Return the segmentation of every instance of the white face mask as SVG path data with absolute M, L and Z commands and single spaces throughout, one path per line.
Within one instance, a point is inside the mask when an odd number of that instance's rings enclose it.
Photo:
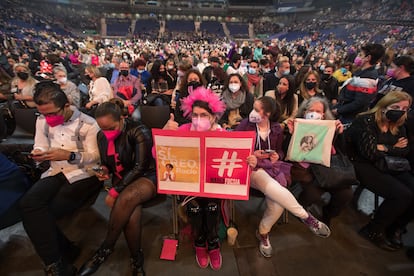
M 67 78 L 66 77 L 62 77 L 62 78 L 57 79 L 57 82 L 60 84 L 66 84 L 67 80 Z
M 249 121 L 253 123 L 259 123 L 263 120 L 261 116 L 257 111 L 253 109 L 249 115 Z
M 168 68 L 166 69 L 170 70 L 174 69 L 174 66 L 172 65 L 170 65 L 166 67 Z
M 321 120 L 322 119 L 322 115 L 320 113 L 316 112 L 310 112 L 305 114 L 305 119 L 317 120 Z
M 202 61 L 203 64 L 207 64 L 208 63 L 208 59 L 207 58 L 203 58 Z
M 236 83 L 230 83 L 229 86 L 229 90 L 234 93 L 240 90 L 240 84 Z

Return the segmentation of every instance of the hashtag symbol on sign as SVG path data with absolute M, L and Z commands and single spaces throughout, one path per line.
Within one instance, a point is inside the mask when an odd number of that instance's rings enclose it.
M 227 169 L 227 177 L 231 177 L 234 169 L 242 168 L 243 166 L 237 163 L 242 161 L 241 159 L 237 159 L 237 152 L 233 152 L 229 160 L 229 153 L 228 151 L 224 151 L 222 157 L 223 158 L 214 159 L 211 161 L 219 163 L 218 165 L 212 165 L 212 168 L 214 168 L 218 169 L 218 176 L 223 177 L 225 169 L 226 171 Z

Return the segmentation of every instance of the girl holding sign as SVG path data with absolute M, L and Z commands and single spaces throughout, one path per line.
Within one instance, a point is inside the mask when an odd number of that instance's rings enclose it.
M 193 232 L 196 261 L 201 268 L 206 268 L 209 264 L 213 270 L 220 270 L 222 263 L 222 258 L 220 248 L 218 233 L 218 225 L 220 214 L 220 199 L 197 197 L 190 200 L 186 205 L 187 216 L 189 217 Z M 174 121 L 174 117 L 172 114 L 170 119 L 163 128 L 169 130 L 194 131 L 224 131 L 217 123 L 218 120 L 225 110 L 225 105 L 220 99 L 218 95 L 207 89 L 201 87 L 196 89 L 180 102 L 184 117 L 191 119 L 191 122 L 178 127 L 178 123 Z
M 266 209 L 256 234 L 260 242 L 259 249 L 262 255 L 266 257 L 271 257 L 273 252 L 269 237 L 269 233 L 272 227 L 280 217 L 285 209 L 301 219 L 304 223 L 315 234 L 321 237 L 328 237 L 330 234 L 330 228 L 315 218 L 302 207 L 291 193 L 286 187 L 290 177 L 290 166 L 282 161 L 285 155 L 282 150 L 283 130 L 277 122 L 278 117 L 276 103 L 272 98 L 265 96 L 255 101 L 253 110 L 250 114 L 248 119 L 243 120 L 236 129 L 242 131 L 257 131 L 257 136 L 254 156 L 248 158 L 248 164 L 255 169 L 251 174 L 250 178 L 251 182 L 251 187 L 260 191 L 265 195 L 266 201 Z

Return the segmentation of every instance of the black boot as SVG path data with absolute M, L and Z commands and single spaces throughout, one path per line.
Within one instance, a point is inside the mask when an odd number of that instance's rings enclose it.
M 76 269 L 73 265 L 65 263 L 64 263 L 61 258 L 60 260 L 54 263 L 48 265 L 44 268 L 45 274 L 47 276 L 75 276 L 76 274 Z
M 365 225 L 359 232 L 359 234 L 380 248 L 389 251 L 396 251 L 397 249 L 386 239 L 385 234 L 381 232 L 377 232 L 372 230 L 369 225 Z
M 105 248 L 101 248 L 96 251 L 96 252 L 87 262 L 83 264 L 78 273 L 78 275 L 83 276 L 91 275 L 97 271 L 102 263 L 106 262 L 105 261 L 110 255 L 113 251 L 112 249 Z
M 145 272 L 143 268 L 144 260 L 144 256 L 142 250 L 139 250 L 135 256 L 131 256 L 131 260 L 132 276 L 145 276 Z

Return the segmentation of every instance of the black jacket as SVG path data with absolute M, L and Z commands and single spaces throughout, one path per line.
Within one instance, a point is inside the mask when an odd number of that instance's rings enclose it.
M 121 191 L 129 184 L 140 177 L 145 176 L 155 176 L 155 162 L 152 156 L 152 138 L 150 130 L 142 124 L 126 120 L 125 121 L 124 128 L 120 136 L 115 141 L 115 150 L 124 169 L 121 173 L 122 180 L 114 186 L 119 193 Z M 108 167 L 110 173 L 116 172 L 116 165 L 113 157 L 107 155 L 107 151 L 108 143 L 106 137 L 101 130 L 97 135 L 99 149 L 101 157 L 101 164 Z
M 381 132 L 375 120 L 374 114 L 360 115 L 354 120 L 351 126 L 347 131 L 347 136 L 351 139 L 353 147 L 355 151 L 355 156 L 356 160 L 370 162 L 374 162 L 381 158 L 385 155 L 385 152 L 377 150 L 377 145 L 380 144 L 386 145 L 388 149 L 387 155 L 405 157 L 408 153 L 410 147 L 402 148 L 395 148 L 393 147 L 400 137 L 407 137 L 406 130 L 404 125 L 400 127 L 398 135 L 392 135 L 389 131 L 386 133 Z
M 346 121 L 348 122 L 355 118 L 357 114 L 368 110 L 368 108 L 371 102 L 375 97 L 377 92 L 377 87 L 373 87 L 376 79 L 378 79 L 378 73 L 374 66 L 366 69 L 355 73 L 354 77 L 347 81 L 347 83 L 341 90 L 336 108 L 342 122 Z

